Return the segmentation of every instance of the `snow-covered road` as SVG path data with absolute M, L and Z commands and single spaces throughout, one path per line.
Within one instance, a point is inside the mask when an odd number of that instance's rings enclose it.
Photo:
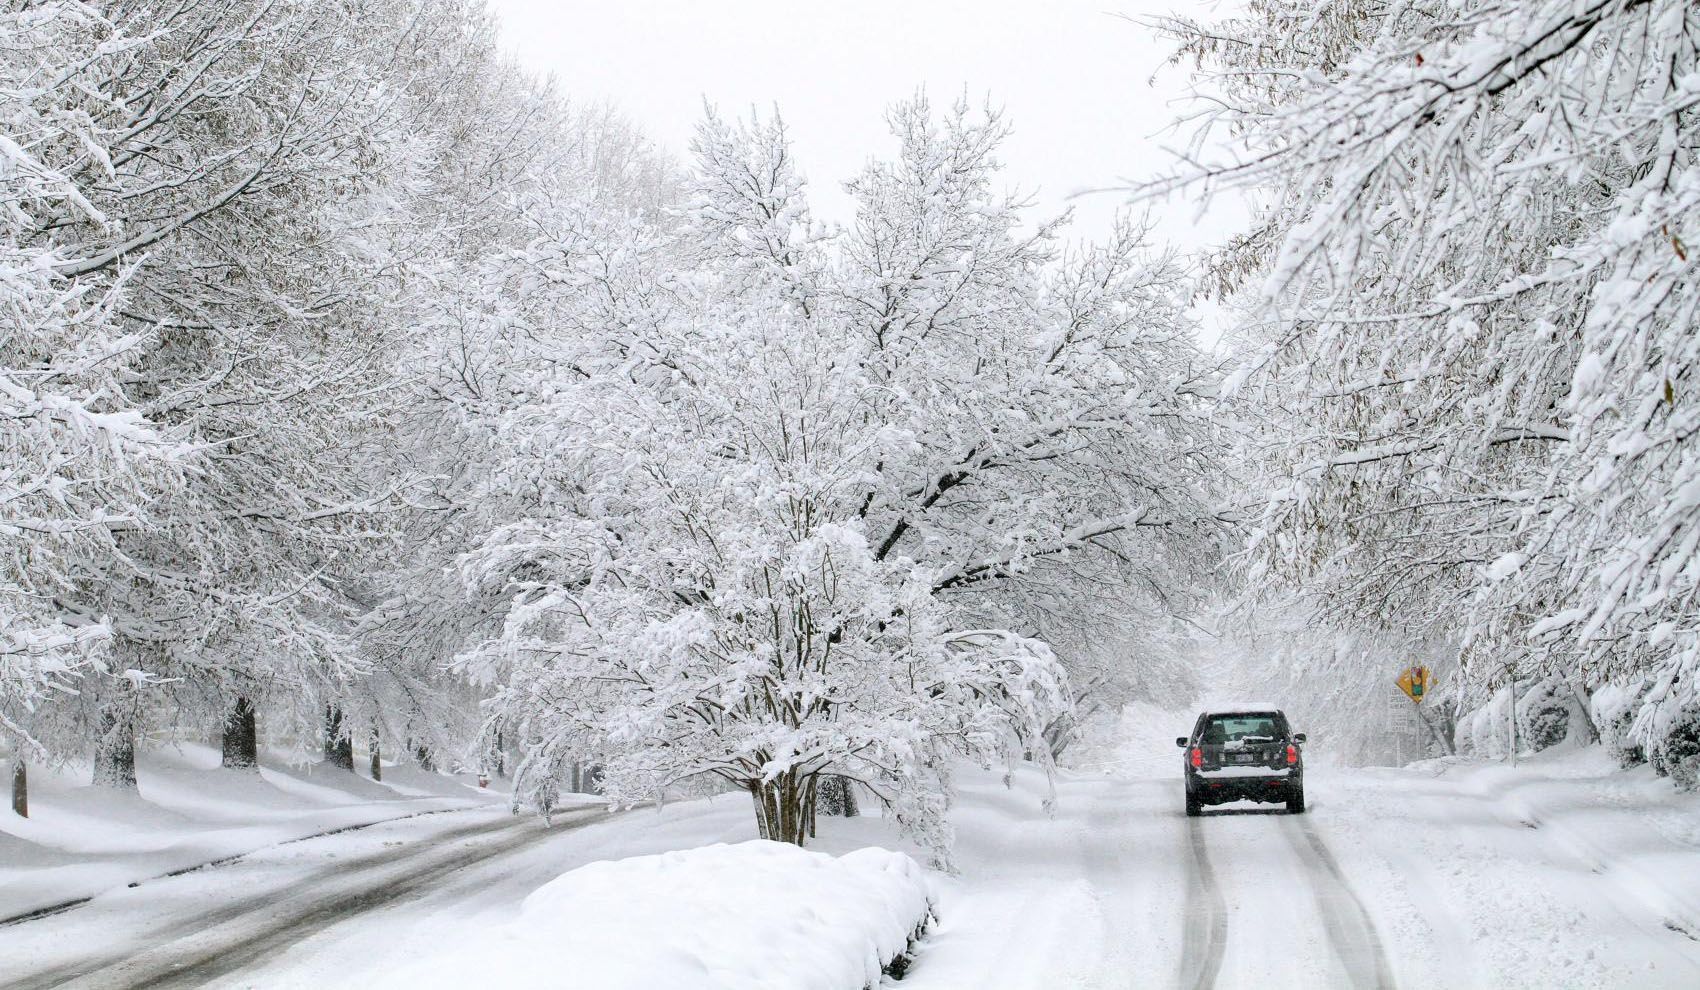
M 499 810 L 481 809 L 381 824 L 354 834 L 342 834 L 265 849 L 212 869 L 137 884 L 60 915 L 14 926 L 0 935 L 5 952 L 4 986 L 11 988 L 86 987 L 201 987 L 225 974 L 236 973 L 354 917 L 434 892 L 456 874 L 562 837 L 565 830 L 607 816 L 597 808 L 558 817 L 552 830 L 533 817 L 515 817 Z
M 1579 761 L 1523 768 L 1433 765 L 1405 770 L 1310 771 L 1311 812 L 1292 817 L 1272 806 L 1236 805 L 1185 818 L 1178 776 L 1074 778 L 1059 785 L 1059 814 L 1051 821 L 1028 802 L 990 777 L 970 782 L 958 813 L 962 876 L 948 885 L 940 924 L 904 984 L 905 989 L 1195 987 L 1592 987 L 1683 988 L 1700 986 L 1700 821 L 1696 799 L 1669 795 L 1669 784 L 1611 773 L 1597 752 Z
M 1067 776 L 1059 782 L 1056 815 L 1043 812 L 1038 775 L 1021 772 L 1007 788 L 997 774 L 963 772 L 956 811 L 958 876 L 941 879 L 940 922 L 922 945 L 902 986 L 909 990 L 1167 987 L 1635 987 L 1639 990 L 1700 986 L 1700 799 L 1676 795 L 1645 772 L 1616 774 L 1595 751 L 1512 770 L 1493 764 L 1432 764 L 1404 770 L 1311 770 L 1311 812 L 1299 817 L 1248 805 L 1184 817 L 1178 776 L 1141 769 Z M 587 862 L 750 838 L 754 824 L 739 794 L 609 818 L 601 811 L 574 811 L 553 829 L 494 810 L 451 812 L 263 850 L 226 866 L 114 891 L 72 911 L 0 930 L 0 985 L 23 987 L 297 987 L 359 984 L 427 951 L 437 951 L 480 923 L 511 917 L 526 894 L 559 874 Z M 878 819 L 831 821 L 818 846 L 832 853 L 892 839 Z

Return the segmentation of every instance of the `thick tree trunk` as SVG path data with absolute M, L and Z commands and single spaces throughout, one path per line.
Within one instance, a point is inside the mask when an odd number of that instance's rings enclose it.
M 324 720 L 324 756 L 326 763 L 331 766 L 353 772 L 354 766 L 352 739 L 343 726 L 343 713 L 339 707 L 327 704 Z
M 245 697 L 238 697 L 224 724 L 222 739 L 222 767 L 233 769 L 258 770 L 257 744 L 257 715 L 249 699 Z
M 809 797 L 813 781 L 799 780 L 794 773 L 787 773 L 770 782 L 753 781 L 749 785 L 754 804 L 760 838 L 803 846 L 810 834 L 813 805 Z
M 380 736 L 378 728 L 374 727 L 371 731 L 369 743 L 370 756 L 369 758 L 371 778 L 375 781 L 382 781 L 381 761 Z
M 135 757 L 135 729 L 134 716 L 128 704 L 110 705 L 102 711 L 100 718 L 101 734 L 96 743 L 93 778 L 93 783 L 98 786 L 133 790 L 137 788 Z
M 413 750 L 417 765 L 423 772 L 436 772 L 436 767 L 434 756 L 428 746 L 423 743 L 417 743 Z
M 11 805 L 13 812 L 22 817 L 28 817 L 27 774 L 25 761 L 20 756 L 14 760 L 11 790 Z

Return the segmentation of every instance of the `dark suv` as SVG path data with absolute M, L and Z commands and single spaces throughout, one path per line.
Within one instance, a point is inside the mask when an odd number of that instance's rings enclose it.
M 1289 813 L 1302 813 L 1305 809 L 1302 748 L 1307 735 L 1291 732 L 1286 717 L 1277 707 L 1258 705 L 1241 705 L 1207 710 L 1198 717 L 1190 737 L 1177 737 L 1176 744 L 1186 750 L 1184 765 L 1187 816 L 1198 816 L 1203 806 L 1241 800 L 1286 804 Z

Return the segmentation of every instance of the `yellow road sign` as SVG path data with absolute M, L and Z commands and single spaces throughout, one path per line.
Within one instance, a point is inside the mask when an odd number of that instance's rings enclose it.
M 1396 681 L 1400 689 L 1409 696 L 1414 703 L 1420 704 L 1427 692 L 1430 679 L 1430 672 L 1427 667 L 1415 666 L 1403 670 Z

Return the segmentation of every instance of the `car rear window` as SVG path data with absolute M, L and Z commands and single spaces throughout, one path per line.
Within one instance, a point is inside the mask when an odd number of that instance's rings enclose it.
M 1249 713 L 1214 715 L 1206 720 L 1200 738 L 1204 744 L 1223 744 L 1229 742 L 1255 738 L 1275 740 L 1285 737 L 1284 721 L 1279 715 L 1271 713 Z

